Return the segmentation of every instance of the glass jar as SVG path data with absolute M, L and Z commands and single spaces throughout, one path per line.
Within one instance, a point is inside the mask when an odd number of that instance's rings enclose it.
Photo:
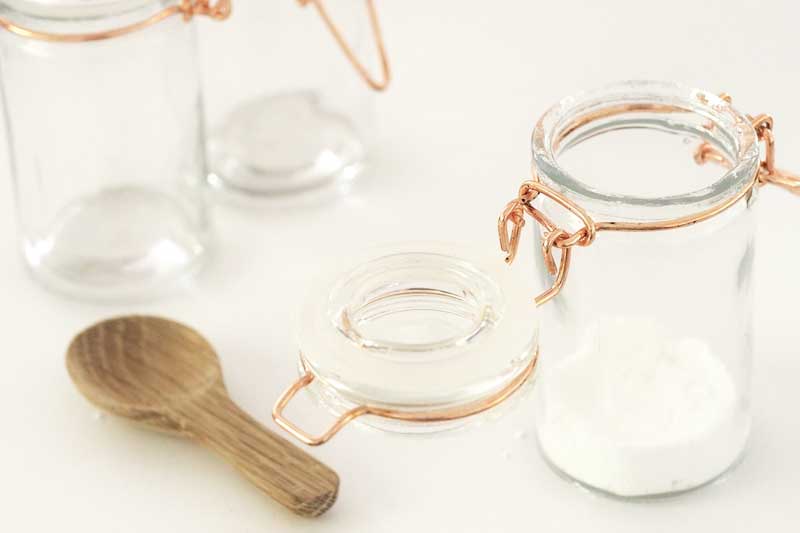
M 550 306 L 540 380 L 536 389 L 538 443 L 545 458 L 558 472 L 588 487 L 622 497 L 645 497 L 679 493 L 705 484 L 725 473 L 743 454 L 750 430 L 750 383 L 752 364 L 752 277 L 755 219 L 753 207 L 759 182 L 759 136 L 750 118 L 732 107 L 727 98 L 672 83 L 627 82 L 562 100 L 544 115 L 533 132 L 533 163 L 538 183 L 557 193 L 535 199 L 532 214 L 544 215 L 539 238 L 544 250 L 548 241 L 561 242 L 562 255 L 570 245 L 567 235 L 577 235 L 568 280 Z M 698 163 L 713 152 L 719 165 L 695 166 L 690 155 L 694 146 Z M 543 260 L 548 254 L 539 254 L 541 272 L 556 271 Z M 546 274 L 546 282 L 559 284 L 557 277 Z M 567 200 L 560 204 L 551 200 L 559 195 Z
M 36 278 L 50 288 L 88 298 L 144 297 L 154 295 L 196 270 L 207 251 L 208 218 L 202 196 L 206 172 L 203 148 L 204 129 L 194 25 L 188 20 L 198 12 L 222 19 L 228 13 L 225 1 L 213 8 L 202 0 L 181 3 L 147 0 L 72 0 L 56 3 L 39 0 L 3 1 L 0 12 L 0 66 L 5 119 L 23 257 Z
M 373 3 L 348 0 L 300 0 L 301 5 L 312 4 L 321 17 L 292 0 L 279 0 L 267 2 L 251 2 L 238 7 L 223 30 L 206 36 L 204 54 L 211 58 L 216 67 L 205 82 L 210 130 L 208 145 L 211 186 L 219 191 L 260 198 L 298 194 L 325 185 L 345 186 L 362 167 L 368 149 L 375 90 L 383 90 L 388 83 L 388 65 Z M 378 70 L 364 65 L 360 57 L 373 58 L 372 47 L 377 46 L 384 78 L 375 80 L 370 73 Z M 226 56 L 235 54 L 236 62 Z
M 535 307 L 530 306 L 526 292 L 518 290 L 525 277 L 496 263 L 491 256 L 468 247 L 436 243 L 411 243 L 370 250 L 328 270 L 316 283 L 305 303 L 299 320 L 300 378 L 279 400 L 272 415 L 278 424 L 308 445 L 323 444 L 353 418 L 373 427 L 401 433 L 429 433 L 455 428 L 480 419 L 477 414 L 496 409 L 526 383 L 534 372 L 538 351 L 538 320 Z M 325 408 L 338 417 L 331 429 L 318 438 L 308 434 L 283 416 L 283 411 L 297 391 L 306 386 Z

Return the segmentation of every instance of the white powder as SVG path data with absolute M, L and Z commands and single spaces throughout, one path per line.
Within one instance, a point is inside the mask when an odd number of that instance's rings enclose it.
M 739 401 L 738 389 L 725 366 L 701 340 L 676 339 L 650 321 L 638 319 L 608 320 L 589 329 L 581 350 L 546 369 L 538 388 L 539 402 L 537 429 L 541 449 L 554 465 L 570 476 L 590 486 L 621 496 L 657 495 L 696 487 L 722 474 L 741 454 L 749 433 L 749 417 Z

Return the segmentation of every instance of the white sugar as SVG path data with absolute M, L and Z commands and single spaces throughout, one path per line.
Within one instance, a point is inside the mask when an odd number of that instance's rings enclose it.
M 656 495 L 695 487 L 713 479 L 726 470 L 742 453 L 749 431 L 749 420 L 733 379 L 721 360 L 712 353 L 707 344 L 695 339 L 675 339 L 652 322 L 640 319 L 608 320 L 590 328 L 580 350 L 546 369 L 539 384 L 539 407 L 537 430 L 541 448 L 550 461 L 568 475 L 590 486 L 622 496 Z

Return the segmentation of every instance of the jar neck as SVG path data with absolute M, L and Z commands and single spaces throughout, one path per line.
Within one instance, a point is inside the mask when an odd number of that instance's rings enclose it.
M 626 82 L 565 99 L 547 112 L 537 124 L 532 137 L 534 170 L 541 181 L 577 203 L 593 216 L 610 221 L 637 221 L 642 222 L 667 220 L 696 213 L 735 197 L 751 186 L 759 164 L 759 152 L 756 133 L 747 117 L 732 108 L 728 102 L 716 95 L 676 84 L 652 82 Z M 590 139 L 616 131 L 629 129 L 646 130 L 678 135 L 689 143 L 685 158 L 691 158 L 691 148 L 705 142 L 714 147 L 725 159 L 714 180 L 675 194 L 631 194 L 608 185 L 603 178 L 593 183 L 566 170 L 560 159 L 565 153 Z M 611 154 L 616 158 L 628 157 L 630 147 L 623 144 Z M 649 173 L 645 172 L 641 179 L 647 181 Z
M 68 37 L 117 31 L 121 28 L 139 24 L 157 17 L 169 9 L 179 12 L 180 0 L 69 0 L 62 2 L 51 0 L 5 0 L 0 3 L 0 17 L 3 21 L 25 29 L 24 33 L 5 31 L 9 33 L 16 33 L 15 37 L 32 41 L 71 42 L 81 42 L 82 39 L 72 39 Z M 44 35 L 65 36 L 69 38 L 42 38 L 24 34 L 28 31 Z M 101 40 L 92 38 L 87 41 Z

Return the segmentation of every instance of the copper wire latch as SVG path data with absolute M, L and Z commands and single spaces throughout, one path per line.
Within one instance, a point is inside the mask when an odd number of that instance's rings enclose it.
M 96 41 L 122 36 L 148 27 L 174 15 L 181 15 L 184 21 L 189 21 L 196 15 L 207 16 L 215 20 L 223 20 L 229 17 L 231 10 L 231 0 L 218 0 L 213 5 L 210 0 L 180 0 L 177 4 L 166 7 L 144 20 L 125 26 L 108 30 L 86 33 L 62 34 L 36 31 L 16 24 L 6 18 L 0 17 L 0 26 L 13 33 L 22 37 L 51 42 L 70 42 L 74 43 Z
M 679 228 L 700 222 L 717 215 L 751 194 L 753 188 L 769 184 L 776 185 L 800 196 L 800 176 L 777 169 L 775 165 L 775 141 L 773 133 L 773 118 L 768 115 L 748 116 L 760 142 L 764 143 L 763 158 L 749 186 L 733 197 L 718 205 L 689 216 L 657 222 L 634 222 L 606 221 L 596 222 L 578 205 L 540 181 L 536 174 L 532 180 L 523 183 L 516 198 L 507 204 L 498 221 L 498 232 L 501 251 L 506 253 L 506 263 L 512 263 L 516 255 L 526 214 L 532 217 L 542 229 L 542 252 L 546 268 L 554 278 L 552 286 L 534 299 L 537 305 L 543 305 L 555 296 L 562 290 L 568 273 L 573 246 L 590 246 L 599 231 L 655 231 Z M 569 211 L 581 221 L 583 228 L 571 234 L 555 225 L 542 211 L 533 205 L 533 201 L 541 195 L 548 198 Z M 726 158 L 707 142 L 702 142 L 695 152 L 694 159 L 699 165 L 711 162 L 730 167 Z M 557 268 L 553 256 L 553 247 L 561 250 L 560 264 Z M 730 102 L 729 95 L 721 95 L 722 99 Z
M 353 408 L 342 414 L 330 428 L 317 438 L 301 429 L 285 417 L 283 412 L 290 402 L 299 391 L 312 383 L 315 378 L 304 359 L 300 358 L 305 373 L 280 396 L 273 409 L 272 417 L 278 425 L 300 441 L 311 446 L 317 446 L 326 443 L 347 424 L 353 420 L 364 415 L 370 415 L 402 421 L 434 423 L 460 419 L 478 414 L 494 407 L 503 402 L 524 385 L 535 371 L 538 359 L 538 350 L 533 356 L 529 364 L 520 370 L 517 375 L 502 388 L 491 395 L 471 403 L 450 408 L 428 411 L 404 411 L 375 406 L 361 405 Z
M 524 215 L 528 214 L 543 228 L 542 251 L 545 265 L 549 273 L 555 277 L 553 286 L 535 298 L 536 305 L 542 305 L 558 294 L 565 281 L 570 266 L 572 246 L 588 246 L 594 241 L 597 229 L 594 222 L 582 208 L 561 194 L 541 183 L 538 178 L 523 183 L 515 200 L 509 202 L 498 220 L 498 230 L 501 248 L 507 255 L 505 261 L 510 264 L 516 257 L 522 228 L 525 224 Z M 540 195 L 549 198 L 570 212 L 582 221 L 583 227 L 574 233 L 570 233 L 558 227 L 540 210 L 531 203 Z M 557 267 L 553 254 L 553 247 L 561 250 L 560 262 Z M 509 224 L 513 225 L 509 236 L 508 230 Z
M 391 79 L 391 73 L 388 58 L 376 9 L 373 0 L 366 1 L 372 32 L 380 62 L 381 74 L 380 79 L 375 78 L 358 58 L 354 50 L 348 43 L 339 27 L 334 21 L 323 4 L 323 0 L 298 0 L 299 4 L 304 7 L 312 3 L 348 60 L 359 75 L 370 88 L 377 91 L 384 91 L 388 86 Z

